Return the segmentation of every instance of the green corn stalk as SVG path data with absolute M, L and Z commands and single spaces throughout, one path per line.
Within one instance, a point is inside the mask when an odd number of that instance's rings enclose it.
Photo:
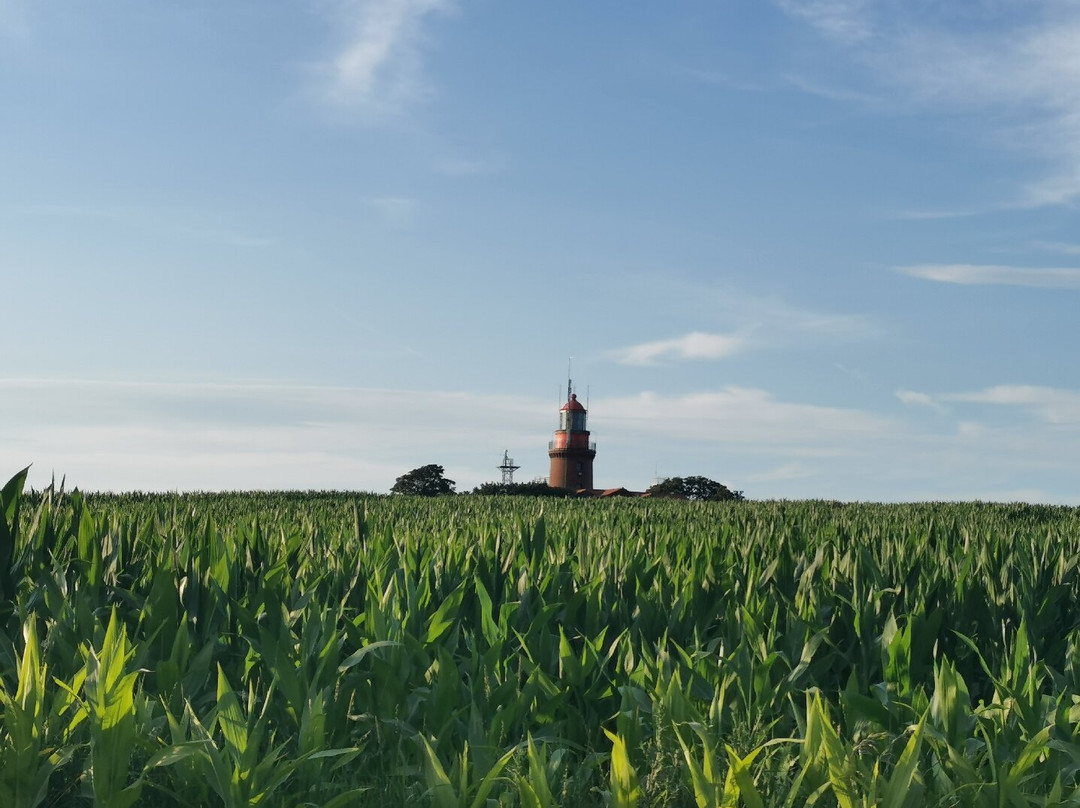
M 874 780 L 871 791 L 875 796 L 880 792 L 880 797 L 874 797 L 873 804 L 878 808 L 912 808 L 919 804 L 924 790 L 919 771 L 919 759 L 922 747 L 924 729 L 927 718 L 925 714 L 912 733 L 893 769 L 892 774 L 882 789 L 879 782 L 878 771 L 874 771 Z
M 0 607 L 7 600 L 14 599 L 16 582 L 14 567 L 20 524 L 20 502 L 29 466 L 12 477 L 0 491 Z
M 126 630 L 113 607 L 101 650 L 89 649 L 86 661 L 86 676 L 83 685 L 83 709 L 87 712 L 90 729 L 89 777 L 92 787 L 94 804 L 103 808 L 128 808 L 140 798 L 143 784 L 141 777 L 131 778 L 132 756 L 136 749 L 142 728 L 137 725 L 137 702 L 142 698 L 136 691 L 136 684 L 140 671 L 127 669 L 135 651 L 128 639 Z
M 552 773 L 549 768 L 549 762 L 546 745 L 537 745 L 530 733 L 527 739 L 528 774 L 517 776 L 518 795 L 522 808 L 559 808 L 551 790 Z
M 801 751 L 802 767 L 807 770 L 812 786 L 827 783 L 840 808 L 857 808 L 859 804 L 859 784 L 865 777 L 851 751 L 843 743 L 831 723 L 828 711 L 819 692 L 807 694 L 806 728 Z
M 692 740 L 689 744 L 684 737 L 682 727 L 675 724 L 675 734 L 684 756 L 690 776 L 696 803 L 699 808 L 718 808 L 724 804 L 725 785 L 717 766 L 714 743 L 708 732 L 700 723 L 692 722 L 686 725 L 701 739 L 702 751 L 700 761 L 694 753 Z
M 716 744 L 709 730 L 696 721 L 685 725 L 697 735 L 702 747 L 700 759 L 694 754 L 694 743 L 686 740 L 681 726 L 675 725 L 675 733 L 689 771 L 697 808 L 725 808 L 737 806 L 741 802 L 750 808 L 763 808 L 765 803 L 755 784 L 750 768 L 758 757 L 770 747 L 782 744 L 798 743 L 797 739 L 785 738 L 772 739 L 760 745 L 743 758 L 729 745 L 725 744 L 727 770 L 722 779 L 716 756 Z
M 604 732 L 612 744 L 610 767 L 611 808 L 636 808 L 642 796 L 637 773 L 631 763 L 625 741 L 619 736 L 605 729 Z
M 425 779 L 434 808 L 483 808 L 500 777 L 503 770 L 517 752 L 517 747 L 510 748 L 481 776 L 470 758 L 468 741 L 466 742 L 449 775 L 432 745 L 425 736 L 419 735 L 423 757 Z M 451 774 L 457 774 L 457 785 Z
M 828 503 L 748 503 L 738 509 L 660 502 L 547 502 L 539 502 L 463 498 L 430 503 L 365 499 L 362 525 L 354 496 L 292 494 L 45 497 L 28 525 L 29 492 L 18 521 L 4 508 L 6 527 L 20 531 L 7 568 L 13 585 L 0 606 L 0 690 L 12 700 L 24 681 L 22 628 L 33 614 L 40 638 L 42 767 L 59 755 L 45 798 L 54 805 L 93 794 L 93 768 L 104 788 L 108 766 L 91 756 L 92 718 L 84 683 L 91 668 L 105 681 L 102 604 L 113 604 L 132 651 L 119 679 L 145 666 L 133 682 L 136 736 L 119 789 L 137 784 L 142 755 L 151 755 L 143 785 L 168 788 L 189 805 L 224 802 L 206 782 L 215 748 L 226 776 L 256 781 L 221 724 L 233 710 L 218 689 L 223 675 L 252 745 L 281 769 L 306 761 L 259 803 L 318 804 L 360 785 L 373 785 L 382 805 L 419 803 L 438 773 L 415 738 L 426 735 L 455 794 L 469 803 L 503 751 L 517 744 L 530 788 L 500 774 L 486 801 L 547 801 L 527 754 L 529 737 L 545 766 L 549 794 L 569 805 L 615 799 L 603 726 L 614 732 L 641 779 L 639 804 L 677 778 L 646 767 L 695 761 L 703 781 L 737 803 L 813 804 L 981 806 L 1070 804 L 1080 769 L 1080 515 L 1071 510 L 1013 506 L 857 506 Z M 759 747 L 791 733 L 804 739 L 797 764 L 781 772 Z M 0 748 L 11 748 L 17 710 L 0 707 Z M 148 703 L 167 723 L 171 746 L 155 747 L 160 726 L 147 715 Z M 343 749 L 332 767 L 313 755 Z M 690 723 L 710 728 L 708 751 Z
M 309 760 L 350 755 L 355 749 L 327 749 L 290 759 L 282 759 L 285 744 L 272 746 L 268 708 L 273 701 L 271 692 L 264 695 L 262 711 L 257 714 L 253 711 L 246 713 L 220 665 L 218 665 L 217 703 L 211 714 L 210 730 L 200 721 L 188 703 L 183 723 L 171 717 L 169 722 L 175 729 L 188 728 L 197 736 L 194 743 L 179 743 L 159 752 L 147 766 L 167 766 L 191 759 L 195 764 L 195 770 L 218 797 L 225 808 L 251 808 L 267 800 L 291 778 L 299 765 Z M 250 687 L 246 698 L 249 704 L 255 703 L 257 697 Z M 349 799 L 362 792 L 362 788 L 349 791 Z
M 47 712 L 48 697 L 47 688 L 49 680 L 47 667 L 41 660 L 35 619 L 31 618 L 24 626 L 24 649 L 18 661 L 18 684 L 14 694 L 9 693 L 0 678 L 0 774 L 0 804 L 12 808 L 35 808 L 47 800 L 50 779 L 55 771 L 70 760 L 75 750 L 73 745 L 52 746 L 54 731 L 51 725 L 58 717 Z

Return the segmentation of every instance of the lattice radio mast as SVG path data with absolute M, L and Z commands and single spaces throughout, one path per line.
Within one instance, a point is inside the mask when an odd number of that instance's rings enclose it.
M 501 465 L 497 467 L 502 471 L 502 485 L 508 485 L 513 484 L 513 472 L 521 467 L 514 464 L 514 460 L 509 455 L 507 450 L 505 450 Z

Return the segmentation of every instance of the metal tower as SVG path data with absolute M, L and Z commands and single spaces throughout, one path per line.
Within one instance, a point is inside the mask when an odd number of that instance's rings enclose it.
M 502 471 L 502 485 L 508 485 L 513 484 L 513 472 L 521 467 L 514 464 L 514 460 L 509 455 L 507 450 L 505 450 L 501 465 L 497 467 Z

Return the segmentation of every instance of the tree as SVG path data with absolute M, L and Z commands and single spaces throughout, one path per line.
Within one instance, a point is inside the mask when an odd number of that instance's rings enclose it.
M 699 501 L 741 501 L 745 499 L 742 491 L 732 491 L 722 484 L 707 478 L 699 476 L 684 477 L 671 477 L 649 488 L 647 493 L 653 497 Z
M 391 489 L 391 494 L 400 494 L 420 496 L 435 496 L 453 494 L 456 483 L 444 477 L 444 469 L 441 465 L 431 464 L 414 469 L 397 478 Z

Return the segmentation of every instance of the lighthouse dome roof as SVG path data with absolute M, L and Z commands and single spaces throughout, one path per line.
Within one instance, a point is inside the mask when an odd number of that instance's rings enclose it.
M 567 411 L 576 411 L 585 412 L 585 407 L 581 405 L 577 398 L 576 394 L 571 394 L 569 401 L 561 408 L 560 412 Z

